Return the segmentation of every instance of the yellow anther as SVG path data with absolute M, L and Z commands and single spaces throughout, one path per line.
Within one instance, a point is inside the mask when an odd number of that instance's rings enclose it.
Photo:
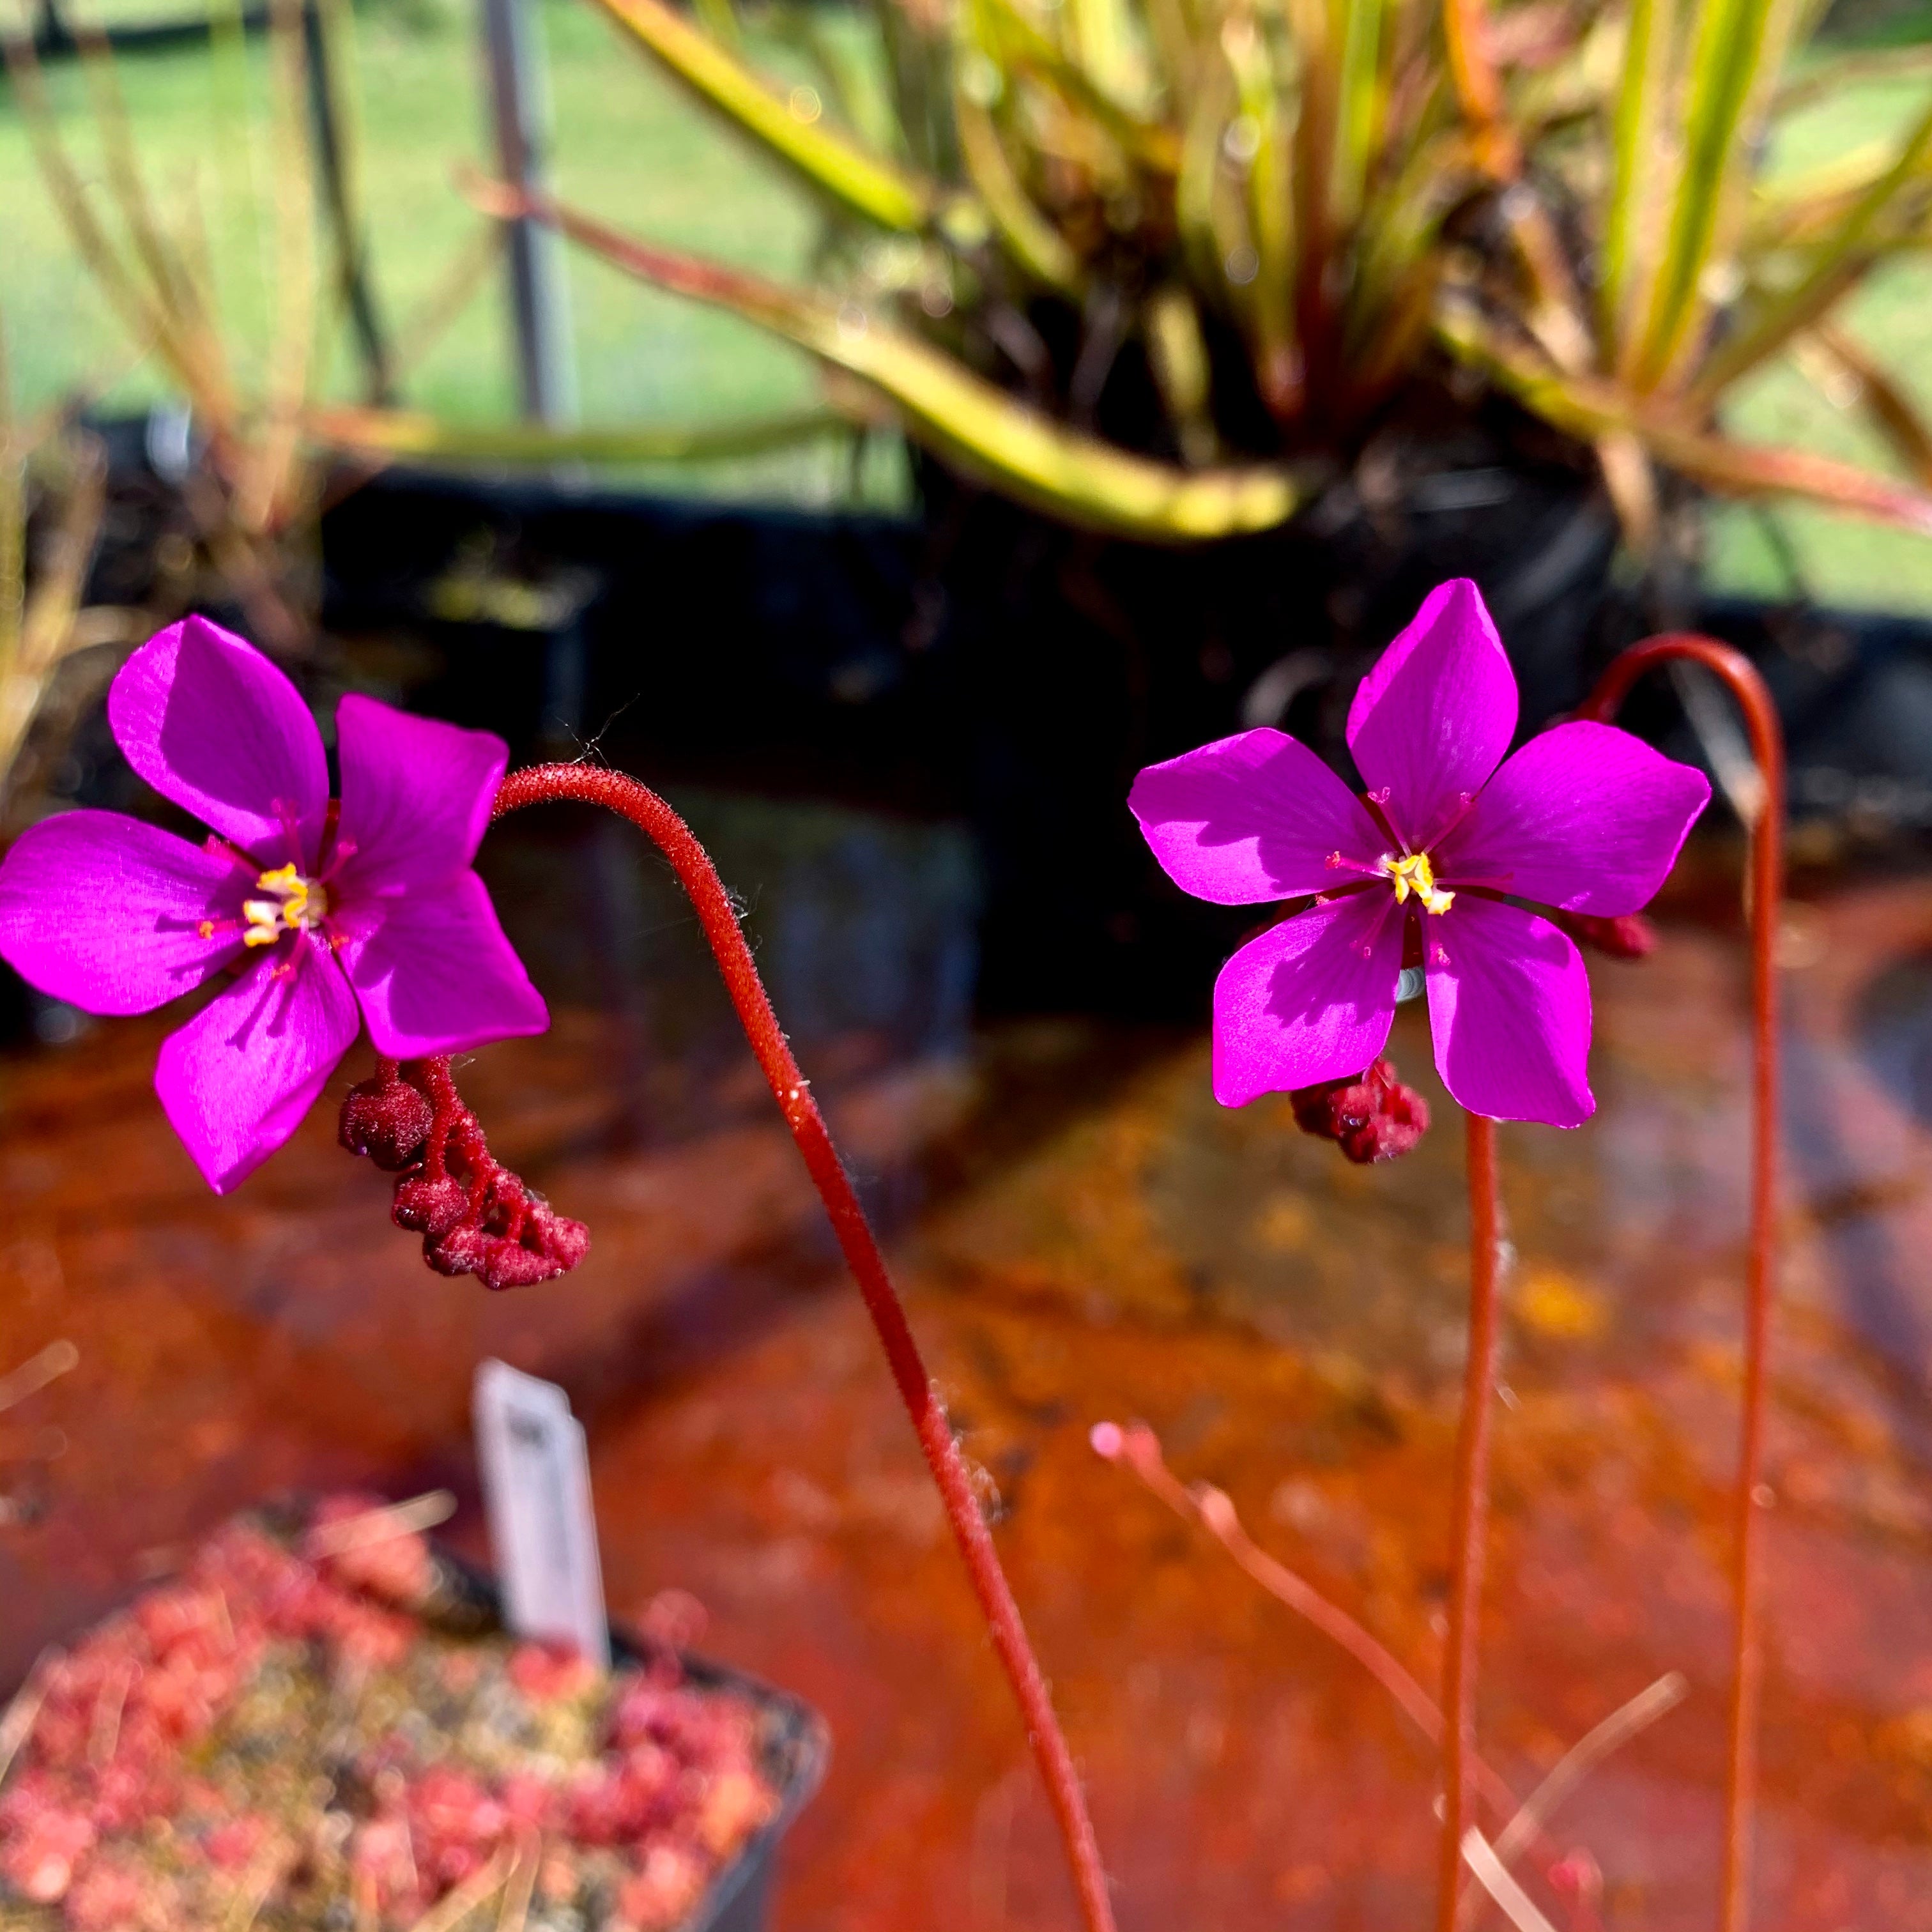
M 1434 914 L 1446 913 L 1453 904 L 1455 894 L 1436 886 L 1431 862 L 1426 854 L 1413 854 L 1398 858 L 1384 855 L 1380 862 L 1382 870 L 1391 878 L 1398 904 L 1404 903 L 1412 891 L 1426 912 Z
M 284 932 L 306 931 L 320 922 L 328 910 L 328 894 L 319 882 L 304 878 L 292 864 L 260 874 L 256 881 L 257 890 L 274 896 L 244 901 L 242 910 L 248 925 L 244 937 L 244 945 L 252 947 L 274 944 Z

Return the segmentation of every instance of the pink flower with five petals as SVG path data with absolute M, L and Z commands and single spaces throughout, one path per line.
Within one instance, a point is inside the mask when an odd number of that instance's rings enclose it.
M 1368 790 L 1358 798 L 1311 751 L 1278 730 L 1253 729 L 1142 771 L 1129 800 L 1160 864 L 1193 896 L 1229 905 L 1314 897 L 1314 904 L 1255 938 L 1227 962 L 1214 987 L 1214 1090 L 1223 1105 L 1358 1075 L 1381 1054 L 1392 1025 L 1407 941 L 1419 940 L 1438 1069 L 1451 1095 L 1472 1113 L 1575 1127 L 1595 1110 L 1586 1075 L 1592 1012 L 1588 978 L 1576 946 L 1555 924 L 1520 902 L 1610 918 L 1636 911 L 1656 893 L 1710 794 L 1706 778 L 1613 727 L 1583 721 L 1557 725 L 1504 759 L 1517 724 L 1517 687 L 1492 622 L 1474 584 L 1460 579 L 1438 586 L 1359 686 L 1347 722 L 1348 744 Z
M 507 761 L 507 746 L 491 735 L 410 716 L 358 694 L 344 698 L 337 715 L 341 796 L 332 801 L 324 745 L 313 717 L 289 679 L 241 638 L 193 616 L 160 632 L 130 658 L 111 687 L 109 719 L 128 761 L 156 790 L 212 829 L 202 847 L 118 813 L 76 809 L 36 824 L 0 862 L 0 955 L 40 990 L 95 1014 L 129 1015 L 153 1010 L 232 965 L 240 976 L 162 1045 L 155 1087 L 168 1118 L 215 1191 L 229 1191 L 292 1133 L 365 1022 L 379 1054 L 412 1060 L 544 1030 L 548 1010 L 503 934 L 483 882 L 470 867 Z

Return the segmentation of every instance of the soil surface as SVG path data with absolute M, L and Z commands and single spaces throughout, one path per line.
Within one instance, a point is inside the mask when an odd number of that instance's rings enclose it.
M 609 1598 L 620 1618 L 677 1588 L 709 1608 L 701 1648 L 809 1698 L 832 1725 L 832 1774 L 787 1846 L 778 1924 L 875 1932 L 930 1922 L 968 1932 L 1070 1927 L 1072 1903 L 1017 1724 L 876 1348 L 791 1149 L 709 982 L 694 928 L 652 869 L 570 821 L 491 858 L 515 936 L 557 1009 L 551 1036 L 482 1052 L 458 1076 L 502 1156 L 593 1232 L 590 1259 L 564 1282 L 502 1295 L 434 1276 L 386 1218 L 384 1179 L 336 1148 L 332 1102 L 232 1198 L 210 1197 L 162 1123 L 148 1084 L 155 1045 L 179 1015 L 107 1023 L 0 1061 L 0 1373 L 64 1340 L 75 1366 L 0 1414 L 0 1684 L 232 1510 L 290 1486 L 457 1491 L 456 1544 L 485 1554 L 466 1411 L 475 1364 L 490 1354 L 566 1383 L 589 1427 Z M 780 1012 L 887 1229 L 917 1331 L 985 1483 L 999 1541 L 1088 1778 L 1125 1930 L 1385 1928 L 1424 1923 L 1433 1855 L 1432 1751 L 1356 1665 L 1255 1587 L 1216 1545 L 1088 1447 L 1095 1422 L 1145 1418 L 1178 1474 L 1224 1487 L 1257 1540 L 1361 1618 L 1426 1684 L 1438 1676 L 1466 1244 L 1459 1120 L 1432 1075 L 1420 1009 L 1402 1010 L 1390 1051 L 1438 1123 L 1408 1160 L 1361 1170 L 1294 1130 L 1285 1100 L 1224 1112 L 1209 1097 L 1206 1038 L 1064 1019 L 966 1029 L 958 1006 L 893 1000 L 953 957 L 958 896 L 918 896 L 922 832 L 853 818 L 799 852 L 723 840 L 725 876 L 748 893 Z M 1554 1818 L 1557 1849 L 1588 1848 L 1609 1926 L 1673 1932 L 1712 1922 L 1724 1687 L 1727 1480 L 1735 1446 L 1746 1115 L 1745 968 L 1728 892 L 1640 966 L 1595 962 L 1597 1118 L 1578 1132 L 1505 1128 L 1503 1174 L 1514 1247 L 1480 1710 L 1484 1753 L 1519 1794 L 1621 1702 L 1675 1670 L 1688 1696 L 1591 1776 Z M 1787 1250 L 1775 1358 L 1760 1923 L 1802 1932 L 1906 1922 L 1932 1891 L 1932 880 L 1908 878 L 1792 908 L 1787 924 Z M 883 900 L 852 882 L 902 878 Z

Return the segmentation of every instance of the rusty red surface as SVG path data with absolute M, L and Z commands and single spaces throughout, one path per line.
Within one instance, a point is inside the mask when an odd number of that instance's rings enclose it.
M 160 1124 L 147 1082 L 159 1023 L 124 1022 L 0 1062 L 0 1371 L 64 1336 L 78 1366 L 0 1415 L 0 1679 L 8 1678 L 230 1509 L 287 1486 L 454 1486 L 459 1540 L 482 1549 L 465 1411 L 473 1364 L 489 1353 L 565 1382 L 590 1425 L 610 1597 L 620 1614 L 675 1586 L 710 1606 L 706 1648 L 812 1698 L 832 1724 L 833 1773 L 788 1851 L 782 1925 L 1008 1932 L 1070 1923 L 1072 1900 L 1016 1721 L 874 1344 L 749 1064 L 718 1060 L 699 1107 L 650 1088 L 626 1017 L 580 1002 L 548 1038 L 480 1054 L 462 1078 L 502 1155 L 596 1234 L 590 1260 L 563 1283 L 503 1297 L 433 1276 L 386 1219 L 382 1178 L 335 1149 L 330 1108 L 234 1198 L 213 1200 Z M 1426 1683 L 1437 1678 L 1466 1242 L 1460 1143 L 1412 1007 L 1391 1049 L 1442 1124 L 1408 1161 L 1361 1170 L 1294 1130 L 1286 1100 L 1226 1114 L 1208 1095 L 1204 1040 L 1066 1021 L 989 1030 L 964 1061 L 892 1063 L 860 1043 L 806 1054 L 836 1129 L 887 1219 L 912 1314 L 998 1516 L 998 1537 L 1088 1778 L 1124 1928 L 1378 1928 L 1418 1921 L 1431 1887 L 1431 1755 L 1372 1684 L 1085 1443 L 1094 1421 L 1145 1417 L 1179 1473 L 1227 1488 L 1256 1536 L 1359 1616 Z M 1616 1705 L 1668 1670 L 1690 1678 L 1687 1701 L 1592 1776 L 1553 1826 L 1601 1864 L 1610 1924 L 1668 1931 L 1708 1924 L 1714 1908 L 1725 1654 L 1725 1490 L 1733 1445 L 1744 1206 L 1745 974 L 1733 938 L 1670 923 L 1643 965 L 1597 964 L 1598 1118 L 1576 1134 L 1505 1128 L 1502 1185 L 1513 1244 L 1479 1730 L 1487 1758 L 1520 1791 Z M 1794 908 L 1787 930 L 1790 1250 L 1774 1358 L 1761 1899 L 1764 1922 L 1801 1932 L 1905 1921 L 1932 1895 L 1932 885 L 1908 881 Z

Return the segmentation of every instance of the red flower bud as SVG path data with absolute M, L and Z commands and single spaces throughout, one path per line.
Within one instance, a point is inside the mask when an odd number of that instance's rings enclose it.
M 344 1102 L 339 1124 L 339 1143 L 351 1153 L 370 1157 L 378 1168 L 398 1173 L 416 1162 L 434 1122 L 434 1110 L 426 1095 L 400 1078 L 392 1063 L 383 1062 L 374 1078 L 352 1087 Z
M 1378 1058 L 1358 1079 L 1328 1083 L 1292 1092 L 1289 1098 L 1297 1124 L 1311 1135 L 1336 1141 L 1346 1158 L 1358 1164 L 1370 1164 L 1396 1157 L 1412 1151 L 1430 1125 L 1427 1103 L 1420 1094 L 1400 1082 L 1390 1060 Z

